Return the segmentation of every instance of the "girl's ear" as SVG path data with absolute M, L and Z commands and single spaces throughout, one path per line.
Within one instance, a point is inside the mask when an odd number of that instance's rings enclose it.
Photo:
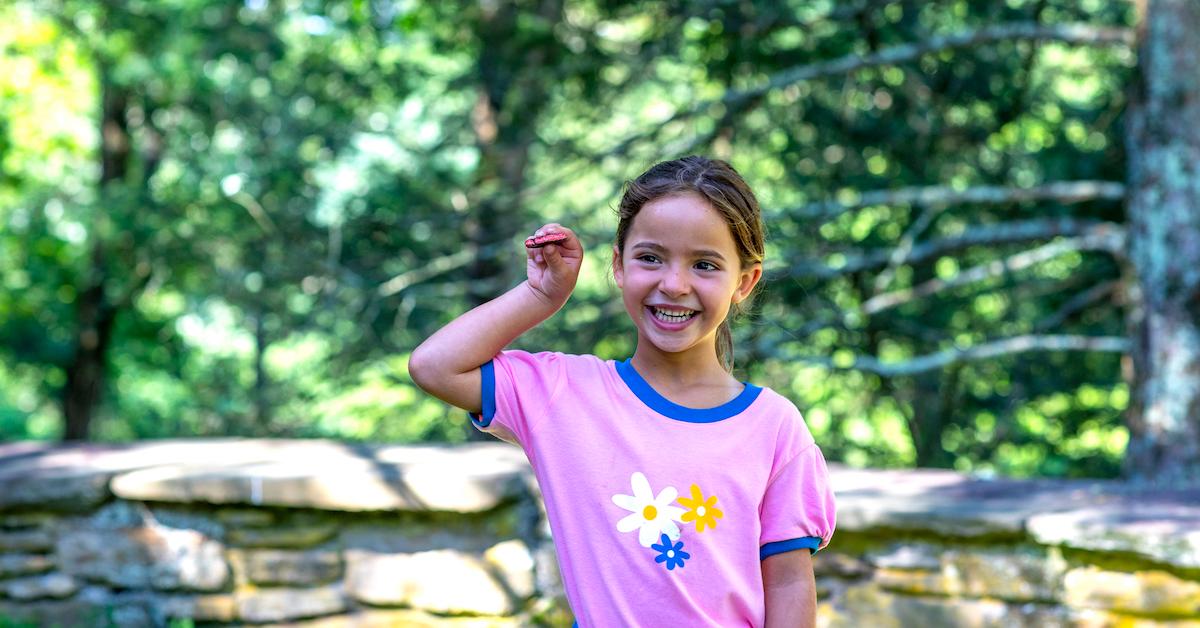
M 614 244 L 613 247 L 613 257 L 612 266 L 615 280 L 618 288 L 623 288 L 623 269 L 621 257 L 618 247 Z
M 739 276 L 739 283 L 733 295 L 732 302 L 736 304 L 744 300 L 750 295 L 762 276 L 762 263 L 756 263 L 746 269 L 742 270 Z

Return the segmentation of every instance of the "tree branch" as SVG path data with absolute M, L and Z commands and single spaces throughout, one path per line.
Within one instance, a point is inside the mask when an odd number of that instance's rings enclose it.
M 751 89 L 727 93 L 720 101 L 727 103 L 758 97 L 769 91 L 795 83 L 825 76 L 844 74 L 868 67 L 898 64 L 915 60 L 928 54 L 1010 40 L 1059 41 L 1072 44 L 1092 45 L 1122 44 L 1133 47 L 1136 43 L 1135 33 L 1132 29 L 1079 24 L 1008 23 L 944 35 L 932 36 L 921 42 L 893 46 L 868 55 L 850 54 L 837 59 L 792 68 L 774 75 L 764 85 Z M 712 102 L 703 102 L 685 111 L 690 115 L 695 112 L 707 110 Z
M 1120 283 L 1117 279 L 1096 284 L 1085 290 L 1075 295 L 1064 304 L 1053 314 L 1037 322 L 1031 329 L 1035 332 L 1043 332 L 1056 327 L 1061 324 L 1073 314 L 1086 308 L 1095 302 L 1111 294 L 1120 287 Z
M 941 204 L 927 207 L 909 227 L 905 232 L 896 246 L 889 255 L 887 266 L 875 279 L 873 283 L 873 295 L 880 294 L 887 288 L 899 266 L 907 262 L 911 254 L 917 238 L 929 227 L 946 206 Z
M 1001 259 L 967 269 L 948 279 L 933 279 L 911 288 L 886 293 L 867 300 L 861 307 L 866 314 L 874 314 L 935 293 L 976 282 L 1006 273 L 1024 269 L 1068 252 L 1083 250 L 1113 250 L 1117 244 L 1111 234 L 1101 232 L 1063 239 Z
M 1068 218 L 1057 218 L 1010 222 L 969 229 L 958 236 L 929 241 L 914 246 L 905 258 L 906 263 L 918 263 L 973 246 L 1007 244 L 1065 236 L 1089 238 L 1088 243 L 1119 257 L 1125 257 L 1126 231 L 1119 224 Z M 888 265 L 892 250 L 877 250 L 846 257 L 844 262 L 835 266 L 820 262 L 802 262 L 770 274 L 770 280 L 785 278 L 807 278 L 828 279 L 842 275 Z
M 435 259 L 425 266 L 402 273 L 392 278 L 380 285 L 377 291 L 379 296 L 385 297 L 393 295 L 412 285 L 428 279 L 445 272 L 465 266 L 474 259 L 475 251 L 469 247 L 455 253 Z
M 1126 193 L 1123 183 L 1102 181 L 1064 181 L 1028 188 L 1019 188 L 1007 186 L 981 186 L 959 189 L 948 186 L 924 186 L 900 188 L 892 190 L 876 190 L 856 194 L 851 193 L 845 198 L 817 202 L 781 212 L 798 220 L 830 220 L 848 211 L 874 205 L 911 205 L 942 206 L 960 204 L 972 204 L 993 205 L 1047 200 L 1070 204 L 1094 200 L 1123 200 Z
M 919 43 L 893 46 L 868 55 L 849 54 L 833 60 L 795 67 L 775 74 L 762 85 L 751 89 L 726 92 L 721 98 L 702 101 L 678 111 L 660 122 L 651 125 L 651 131 L 635 133 L 621 140 L 603 152 L 591 155 L 587 161 L 542 183 L 537 191 L 558 185 L 563 180 L 577 175 L 579 171 L 609 157 L 626 155 L 635 143 L 658 132 L 670 123 L 691 117 L 706 111 L 715 104 L 722 103 L 727 106 L 760 97 L 772 90 L 815 78 L 849 73 L 863 68 L 904 63 L 928 54 L 1010 40 L 1058 41 L 1078 45 L 1106 45 L 1119 44 L 1133 47 L 1136 43 L 1136 34 L 1132 29 L 1081 24 L 1043 24 L 1030 22 L 1002 24 L 962 32 L 930 37 Z M 839 17 L 856 14 L 857 9 L 853 8 L 846 13 L 833 12 Z M 531 191 L 520 198 L 532 196 Z
M 838 370 L 852 370 L 870 372 L 884 377 L 907 376 L 938 369 L 954 363 L 987 359 L 1032 351 L 1096 351 L 1124 353 L 1130 349 L 1128 338 L 1107 336 L 1053 335 L 1023 335 L 989 342 L 967 348 L 954 348 L 898 362 L 884 362 L 872 357 L 855 357 L 850 364 L 840 364 L 833 359 L 819 356 L 800 356 L 789 358 Z

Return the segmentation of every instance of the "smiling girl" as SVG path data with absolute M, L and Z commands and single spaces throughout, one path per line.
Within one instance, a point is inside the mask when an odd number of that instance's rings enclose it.
M 564 306 L 575 286 L 585 252 L 573 231 L 553 222 L 542 227 L 527 242 L 527 280 L 503 295 L 460 316 L 423 342 L 410 357 L 409 370 L 414 381 L 430 394 L 468 411 L 475 427 L 522 446 L 541 486 L 568 600 L 580 626 L 813 626 L 817 607 L 811 555 L 828 544 L 835 526 L 835 506 L 824 459 L 794 404 L 774 391 L 735 379 L 729 315 L 749 298 L 762 277 L 764 232 L 757 200 L 741 176 L 728 163 L 693 155 L 655 165 L 625 186 L 611 264 L 626 310 L 638 329 L 635 353 L 625 361 L 601 360 L 595 356 L 502 349 Z

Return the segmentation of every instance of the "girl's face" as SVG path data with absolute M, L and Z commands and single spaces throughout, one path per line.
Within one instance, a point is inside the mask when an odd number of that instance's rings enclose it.
M 716 333 L 732 306 L 748 296 L 761 276 L 761 264 L 742 269 L 733 235 L 723 217 L 697 194 L 686 194 L 661 198 L 645 204 L 633 219 L 626 236 L 623 254 L 614 246 L 614 277 L 622 292 L 624 304 L 638 329 L 638 352 L 645 350 L 681 357 L 716 358 Z

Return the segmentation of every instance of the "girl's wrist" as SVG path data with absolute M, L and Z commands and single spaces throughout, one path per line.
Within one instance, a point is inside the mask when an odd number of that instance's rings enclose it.
M 558 299 L 553 298 L 536 288 L 527 280 L 522 285 L 526 288 L 526 292 L 536 304 L 530 307 L 537 308 L 533 311 L 545 311 L 545 318 L 548 318 L 560 309 L 569 298 L 569 293 L 566 298 Z

